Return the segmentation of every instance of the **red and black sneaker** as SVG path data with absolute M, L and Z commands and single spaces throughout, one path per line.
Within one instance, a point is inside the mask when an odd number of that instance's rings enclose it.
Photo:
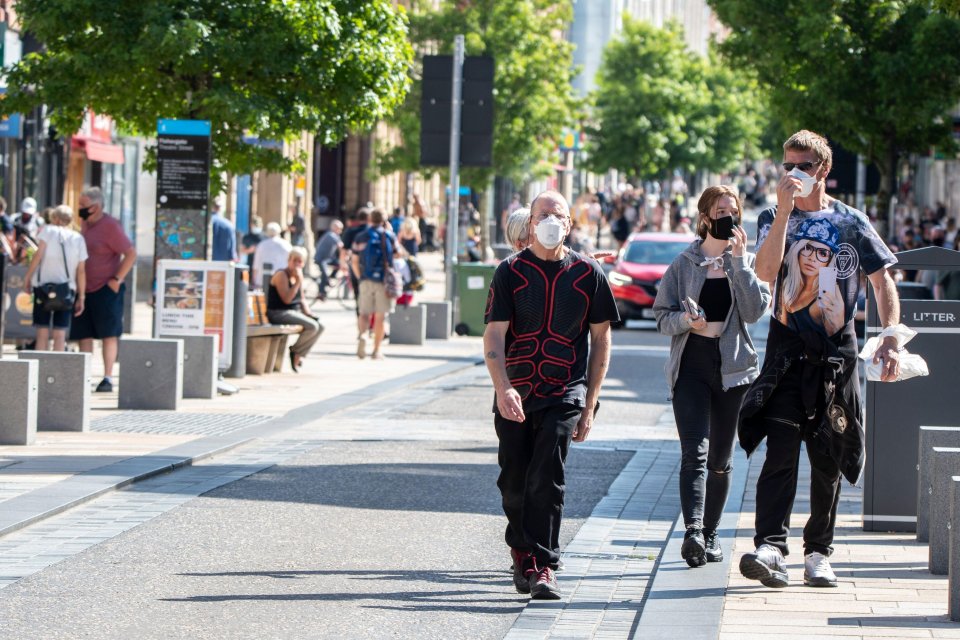
M 529 572 L 529 588 L 532 599 L 539 599 L 554 600 L 562 598 L 554 570 L 548 566 L 537 570 L 534 562 L 534 571 Z
M 516 549 L 511 547 L 510 552 L 512 560 L 513 580 L 516 590 L 520 593 L 525 594 L 530 593 L 530 584 L 527 576 L 535 570 L 535 562 L 532 558 L 531 552 Z

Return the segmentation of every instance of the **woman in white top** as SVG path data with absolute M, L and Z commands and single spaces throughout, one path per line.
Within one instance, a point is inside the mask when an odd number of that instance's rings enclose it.
M 40 301 L 35 296 L 33 320 L 36 331 L 36 350 L 47 350 L 49 345 L 51 321 L 53 326 L 53 351 L 64 351 L 67 334 L 72 316 L 80 315 L 84 308 L 85 276 L 85 262 L 88 256 L 85 241 L 81 235 L 68 227 L 73 222 L 73 210 L 65 204 L 51 210 L 49 224 L 43 226 L 38 234 L 38 248 L 32 259 L 25 278 L 24 290 L 29 293 L 41 285 L 51 283 L 57 284 L 68 283 L 75 296 L 75 303 L 72 310 L 51 312 L 43 309 Z

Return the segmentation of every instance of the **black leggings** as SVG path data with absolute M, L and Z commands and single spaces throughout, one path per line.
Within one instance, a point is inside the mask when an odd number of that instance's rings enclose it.
M 719 339 L 690 334 L 685 346 L 673 392 L 672 402 L 681 446 L 681 464 L 679 483 L 682 512 L 686 527 L 700 527 L 707 531 L 716 531 L 729 493 L 732 468 L 732 454 L 741 402 L 749 386 L 744 385 L 724 390 L 721 384 Z

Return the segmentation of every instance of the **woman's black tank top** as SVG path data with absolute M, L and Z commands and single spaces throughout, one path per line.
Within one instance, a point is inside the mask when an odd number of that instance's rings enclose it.
M 726 320 L 732 303 L 732 297 L 730 287 L 727 278 L 706 279 L 699 297 L 698 304 L 704 310 L 706 321 L 711 322 L 722 322 Z

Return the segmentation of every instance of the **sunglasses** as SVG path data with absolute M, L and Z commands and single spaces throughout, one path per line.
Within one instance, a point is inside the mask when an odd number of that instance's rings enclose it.
M 792 171 L 795 167 L 799 169 L 804 172 L 808 172 L 816 166 L 820 165 L 822 161 L 811 162 L 810 161 L 797 163 L 787 162 L 782 163 L 782 166 L 786 172 Z
M 829 263 L 833 253 L 827 248 L 816 247 L 808 243 L 800 249 L 800 255 L 804 257 L 808 257 L 812 254 L 815 253 L 817 261 L 825 264 Z

